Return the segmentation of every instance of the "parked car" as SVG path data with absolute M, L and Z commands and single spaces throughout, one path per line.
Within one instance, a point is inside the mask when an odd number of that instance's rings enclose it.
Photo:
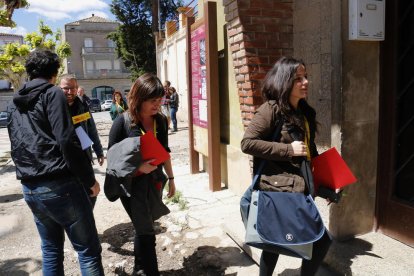
M 7 127 L 7 113 L 2 111 L 1 113 L 0 111 L 0 127 Z
M 91 112 L 95 112 L 98 111 L 98 112 L 102 111 L 101 106 L 101 102 L 100 100 L 96 98 L 92 98 L 90 101 L 89 106 L 89 108 Z
M 112 104 L 112 100 L 105 100 L 103 104 L 102 103 L 101 108 L 103 111 L 110 110 Z

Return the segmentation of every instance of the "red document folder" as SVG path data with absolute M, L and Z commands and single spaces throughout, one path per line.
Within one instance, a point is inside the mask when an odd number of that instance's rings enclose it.
M 169 159 L 170 159 L 170 155 L 169 154 L 156 138 L 152 132 L 148 130 L 145 134 L 140 137 L 140 150 L 141 152 L 142 160 L 146 160 L 155 159 L 155 161 L 151 162 L 152 165 L 157 166 Z
M 330 188 L 334 190 L 355 183 L 357 180 L 345 162 L 339 154 L 335 148 L 331 148 L 323 153 L 312 160 L 314 182 L 316 192 L 320 185 Z

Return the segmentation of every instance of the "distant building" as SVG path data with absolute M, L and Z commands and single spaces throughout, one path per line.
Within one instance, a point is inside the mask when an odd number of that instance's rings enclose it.
M 3 46 L 7 44 L 16 43 L 22 44 L 23 42 L 23 36 L 14 34 L 0 33 L 0 51 L 2 51 Z M 10 82 L 6 80 L 0 80 L 0 91 L 9 91 L 13 90 L 13 87 L 12 87 Z
M 79 84 L 85 88 L 85 92 L 88 96 L 102 100 L 111 99 L 113 91 L 118 90 L 125 94 L 131 88 L 130 72 L 125 67 L 121 59 L 118 59 L 115 52 L 115 43 L 107 38 L 108 34 L 116 30 L 119 25 L 119 23 L 92 14 L 92 17 L 66 24 L 65 25 L 63 36 L 65 41 L 69 43 L 71 47 L 72 53 L 71 57 L 67 58 L 64 63 L 65 67 L 65 72 L 75 75 Z

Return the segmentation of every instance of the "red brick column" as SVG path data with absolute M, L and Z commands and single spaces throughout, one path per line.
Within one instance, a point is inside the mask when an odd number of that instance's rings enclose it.
M 267 72 L 278 58 L 285 55 L 289 56 L 293 54 L 293 22 L 292 5 L 293 1 L 285 0 L 223 0 L 223 4 L 225 8 L 225 17 L 227 24 L 228 43 L 231 50 L 233 62 L 235 78 L 237 82 L 238 92 L 243 125 L 247 126 L 251 119 L 254 112 L 263 101 L 260 92 L 261 84 Z

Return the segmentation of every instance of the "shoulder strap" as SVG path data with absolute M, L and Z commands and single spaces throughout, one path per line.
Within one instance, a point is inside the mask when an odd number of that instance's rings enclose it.
M 128 112 L 123 112 L 122 114 L 124 118 L 124 129 L 128 137 L 130 131 L 131 125 L 131 119 Z
M 252 185 L 248 188 L 253 189 L 259 177 L 260 176 L 264 166 L 267 161 L 265 160 L 261 160 L 260 164 L 254 177 L 251 184 Z M 281 118 L 278 123 L 276 129 L 274 133 L 271 141 L 275 141 L 279 139 L 281 134 L 282 127 L 284 122 L 283 118 Z

